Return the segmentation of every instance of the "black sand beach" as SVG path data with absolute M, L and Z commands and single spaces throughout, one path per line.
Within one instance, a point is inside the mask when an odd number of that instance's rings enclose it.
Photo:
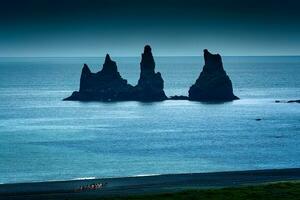
M 135 177 L 113 178 L 86 180 L 58 181 L 48 182 L 25 183 L 9 184 L 4 184 L 0 185 L 0 199 L 76 199 L 102 197 L 123 196 L 141 194 L 150 194 L 170 192 L 175 192 L 190 189 L 219 188 L 226 187 L 232 187 L 248 185 L 253 185 L 272 182 L 283 181 L 295 181 L 300 180 L 300 168 L 294 168 L 292 169 L 276 169 L 262 170 L 240 171 L 224 172 L 202 173 L 176 174 Z M 105 185 L 98 189 L 86 189 L 79 191 L 78 189 L 82 186 L 92 185 L 90 184 L 105 183 Z

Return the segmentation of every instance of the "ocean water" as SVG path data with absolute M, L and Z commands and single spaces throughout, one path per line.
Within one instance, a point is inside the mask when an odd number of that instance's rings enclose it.
M 300 99 L 300 57 L 223 57 L 225 69 L 233 82 L 234 93 L 242 99 L 228 103 L 213 104 L 184 101 L 169 101 L 152 103 L 126 102 L 105 103 L 97 102 L 65 102 L 61 100 L 78 89 L 82 63 L 87 63 L 94 72 L 100 70 L 104 58 L 0 58 L 0 183 L 28 182 L 36 181 L 75 179 L 80 178 L 132 176 L 152 174 L 161 174 L 278 168 L 300 167 L 300 104 L 274 103 L 275 100 Z M 203 57 L 157 57 L 156 62 L 156 70 L 161 72 L 165 82 L 165 91 L 167 95 L 187 95 L 189 86 L 194 83 L 202 69 Z M 122 76 L 132 84 L 137 84 L 140 58 L 115 57 Z M 255 121 L 259 117 L 262 121 Z

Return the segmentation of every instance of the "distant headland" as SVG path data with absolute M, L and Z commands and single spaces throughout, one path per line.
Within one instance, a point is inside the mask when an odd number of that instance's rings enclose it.
M 155 63 L 150 45 L 145 45 L 140 64 L 140 77 L 136 86 L 128 84 L 127 80 L 123 79 L 118 71 L 116 62 L 111 60 L 109 54 L 106 55 L 102 70 L 96 73 L 92 73 L 86 64 L 83 65 L 80 81 L 79 91 L 74 91 L 71 96 L 63 99 L 67 101 L 101 101 L 105 102 L 116 101 L 134 101 L 149 102 L 169 100 L 180 100 L 203 101 L 230 101 L 240 99 L 233 94 L 232 82 L 224 70 L 221 57 L 219 54 L 211 54 L 208 50 L 204 49 L 204 56 L 205 64 L 199 77 L 189 90 L 189 96 L 175 96 L 167 97 L 164 91 L 164 81 L 160 72 L 155 72 Z

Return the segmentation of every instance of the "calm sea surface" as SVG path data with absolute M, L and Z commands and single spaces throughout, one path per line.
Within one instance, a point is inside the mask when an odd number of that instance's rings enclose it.
M 112 177 L 154 174 L 200 172 L 273 168 L 300 167 L 300 104 L 273 103 L 277 100 L 300 99 L 300 57 L 223 57 L 224 66 L 233 83 L 235 93 L 241 100 L 220 104 L 212 104 L 184 101 L 169 101 L 154 103 L 127 102 L 109 103 L 92 102 L 88 103 L 61 101 L 74 90 L 78 90 L 82 63 L 87 63 L 94 72 L 100 70 L 104 58 L 0 58 L 0 183 L 22 182 L 72 179 L 90 177 Z M 165 81 L 165 91 L 167 95 L 187 95 L 189 86 L 195 81 L 202 69 L 203 57 L 156 57 L 156 70 L 160 71 Z M 140 58 L 122 58 L 112 58 L 117 61 L 121 75 L 132 84 L 137 84 Z M 259 117 L 262 121 L 255 121 Z

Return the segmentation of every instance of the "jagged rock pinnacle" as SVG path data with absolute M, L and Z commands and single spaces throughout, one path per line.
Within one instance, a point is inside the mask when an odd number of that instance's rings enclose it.
M 140 65 L 141 72 L 141 76 L 146 76 L 150 74 L 155 74 L 155 62 L 151 51 L 151 47 L 148 45 L 147 44 L 144 48 L 144 52 L 142 53 L 142 57 Z
M 150 45 L 146 45 L 144 48 L 144 54 L 151 53 L 151 49 Z
M 204 51 L 204 56 L 205 64 L 201 73 L 195 84 L 190 87 L 189 92 L 189 99 L 197 101 L 228 101 L 233 100 L 239 98 L 233 94 L 232 83 L 230 79 L 223 68 L 222 60 L 220 54 L 211 54 L 206 48 Z
M 135 95 L 137 98 L 137 100 L 144 101 L 161 101 L 167 99 L 163 89 L 164 87 L 164 82 L 159 72 L 155 73 L 155 62 L 151 51 L 151 47 L 147 44 L 144 48 L 144 52 L 142 54 L 142 58 L 140 64 L 140 70 L 141 68 L 140 77 L 138 83 L 135 87 Z
M 109 54 L 106 54 L 105 61 L 105 63 L 111 62 L 112 61 Z
M 110 56 L 108 55 L 110 54 L 106 54 L 105 60 L 103 66 L 102 71 L 101 69 L 101 73 L 103 73 L 107 75 L 115 75 L 113 74 L 117 75 L 118 73 L 118 71 L 117 66 L 115 61 L 111 60 Z
M 82 73 L 91 73 L 91 72 L 87 64 L 84 64 L 84 65 L 82 69 Z
M 104 62 L 102 70 L 96 73 L 92 73 L 89 68 L 86 64 L 84 64 L 80 80 L 80 87 L 79 91 L 74 91 L 71 96 L 63 100 L 89 101 L 120 101 L 129 100 L 132 98 L 131 95 L 133 91 L 133 86 L 127 83 L 127 80 L 123 79 L 120 75 L 118 71 L 116 62 L 112 60 L 108 54 L 107 54 Z
M 80 80 L 80 84 L 79 91 L 83 91 L 87 89 L 88 88 L 88 84 L 87 86 L 86 81 L 90 78 L 91 74 L 91 72 L 87 64 L 83 64 L 85 65 L 83 66 L 81 75 Z
M 127 80 L 123 79 L 120 75 L 118 71 L 116 62 L 112 60 L 108 54 L 106 54 L 102 70 L 96 73 L 92 73 L 89 68 L 85 63 L 82 70 L 80 82 L 80 87 L 79 91 L 74 91 L 70 97 L 63 99 L 66 100 L 89 101 L 150 101 L 162 101 L 167 99 L 163 89 L 164 87 L 164 82 L 160 73 L 155 71 L 155 64 L 150 45 L 146 45 L 142 54 L 140 65 L 141 70 L 139 79 L 138 84 L 134 87 L 127 83 Z
M 226 73 L 223 68 L 223 65 L 221 56 L 218 54 L 211 54 L 206 48 L 204 51 L 204 58 L 205 64 L 203 70 L 204 71 L 209 73 L 210 72 L 221 71 Z

